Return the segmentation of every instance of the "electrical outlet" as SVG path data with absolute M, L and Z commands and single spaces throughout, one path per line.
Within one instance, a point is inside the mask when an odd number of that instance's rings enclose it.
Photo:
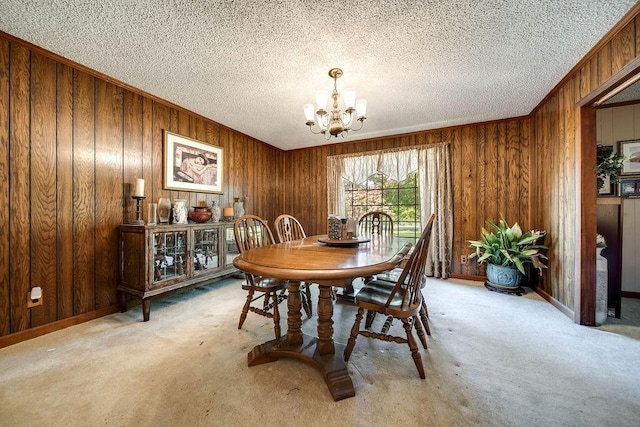
M 33 287 L 27 294 L 27 308 L 30 308 L 42 305 L 43 303 L 42 293 L 42 289 L 39 287 Z
M 461 264 L 467 264 L 468 260 L 467 256 L 466 255 L 462 255 L 461 258 Z

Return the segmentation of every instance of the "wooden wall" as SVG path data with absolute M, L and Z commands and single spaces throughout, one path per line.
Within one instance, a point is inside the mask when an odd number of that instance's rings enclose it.
M 509 223 L 518 222 L 525 228 L 540 227 L 530 219 L 530 121 L 527 117 L 508 120 L 421 132 L 397 136 L 329 145 L 285 152 L 285 211 L 299 218 L 309 235 L 326 233 L 327 202 L 326 156 L 443 142 L 449 142 L 451 151 L 454 207 L 454 246 L 451 272 L 455 275 L 484 276 L 484 267 L 479 267 L 475 261 L 462 265 L 460 256 L 470 254 L 467 241 L 478 237 L 485 220 L 497 221 L 502 213 Z
M 187 198 L 190 203 L 218 200 L 223 207 L 231 204 L 233 197 L 248 196 L 246 211 L 271 219 L 283 211 L 298 216 L 311 234 L 324 232 L 326 212 L 326 156 L 447 141 L 451 143 L 454 201 L 454 244 L 452 274 L 470 276 L 483 275 L 475 263 L 461 265 L 460 256 L 469 253 L 466 241 L 477 237 L 485 219 L 496 220 L 502 212 L 509 222 L 518 221 L 523 228 L 547 229 L 550 261 L 539 289 L 571 315 L 577 293 L 580 243 L 581 199 L 580 168 L 594 168 L 596 155 L 583 157 L 579 151 L 580 122 L 576 103 L 637 57 L 639 36 L 636 6 L 630 15 L 571 72 L 528 117 L 284 152 L 85 68 L 0 32 L 0 204 L 5 208 L 0 210 L 0 337 L 11 336 L 68 320 L 105 314 L 116 310 L 117 225 L 134 217 L 130 186 L 136 176 L 145 178 L 146 203 L 162 197 Z M 199 194 L 163 190 L 161 181 L 162 137 L 163 128 L 224 148 L 226 164 L 223 195 Z M 42 286 L 44 305 L 27 310 L 27 293 L 32 286 Z M 595 232 L 595 190 L 592 228 L 582 233 Z
M 193 206 L 200 200 L 219 201 L 222 207 L 230 205 L 234 197 L 248 196 L 245 210 L 272 219 L 279 213 L 281 176 L 282 151 L 167 103 L 118 84 L 42 50 L 0 32 L 0 207 L 0 294 L 0 338 L 78 316 L 87 318 L 116 310 L 117 225 L 134 220 L 135 208 L 131 195 L 136 176 L 145 178 L 145 205 L 161 197 L 184 198 Z M 226 168 L 223 177 L 223 195 L 190 193 L 164 190 L 162 180 L 163 128 L 223 148 Z M 33 285 L 43 288 L 43 305 L 27 309 L 27 294 Z
M 595 169 L 595 119 L 592 128 L 580 121 L 579 101 L 594 91 L 636 58 L 639 52 L 640 32 L 638 13 L 639 7 L 635 6 L 631 12 L 603 39 L 541 103 L 532 114 L 532 189 L 531 216 L 539 227 L 549 232 L 549 267 L 540 290 L 547 294 L 552 301 L 565 309 L 565 313 L 582 323 L 591 324 L 593 313 L 578 313 L 582 309 L 578 298 L 592 298 L 580 289 L 584 287 L 588 291 L 595 288 L 595 278 L 581 276 L 581 271 L 595 263 L 595 174 L 585 182 L 583 177 Z M 593 147 L 581 147 L 585 131 L 593 132 Z

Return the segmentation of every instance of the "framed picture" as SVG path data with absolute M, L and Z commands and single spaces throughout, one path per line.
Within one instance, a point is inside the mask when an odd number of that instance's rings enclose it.
M 611 179 L 610 175 L 607 175 L 603 177 L 604 183 L 602 187 L 599 191 L 599 195 L 610 195 L 614 194 L 614 187 L 611 181 Z
M 619 141 L 619 152 L 626 157 L 625 159 L 621 173 L 623 175 L 629 175 L 636 174 L 640 175 L 640 140 L 630 140 L 626 141 Z
M 622 182 L 621 180 L 620 194 L 621 196 L 626 197 L 635 196 L 637 193 L 637 187 L 640 188 L 637 184 L 637 180 L 623 180 Z
M 163 161 L 164 189 L 213 193 L 222 193 L 223 161 L 223 148 L 200 142 L 193 139 L 175 134 L 164 130 L 164 156 Z

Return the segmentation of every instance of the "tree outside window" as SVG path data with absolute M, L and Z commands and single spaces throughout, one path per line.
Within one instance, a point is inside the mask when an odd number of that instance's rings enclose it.
M 358 219 L 368 212 L 375 211 L 382 211 L 390 215 L 394 221 L 394 234 L 403 237 L 417 239 L 421 232 L 420 219 L 420 200 L 417 182 L 417 174 L 415 172 L 409 174 L 404 181 L 395 181 L 380 173 L 372 174 L 363 184 L 354 184 L 344 179 L 345 205 L 350 217 Z

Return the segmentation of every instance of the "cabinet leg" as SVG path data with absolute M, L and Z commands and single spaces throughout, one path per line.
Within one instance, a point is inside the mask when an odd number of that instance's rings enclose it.
M 151 300 L 148 298 L 144 298 L 146 299 L 142 299 L 143 321 L 149 321 L 150 315 L 150 310 Z

